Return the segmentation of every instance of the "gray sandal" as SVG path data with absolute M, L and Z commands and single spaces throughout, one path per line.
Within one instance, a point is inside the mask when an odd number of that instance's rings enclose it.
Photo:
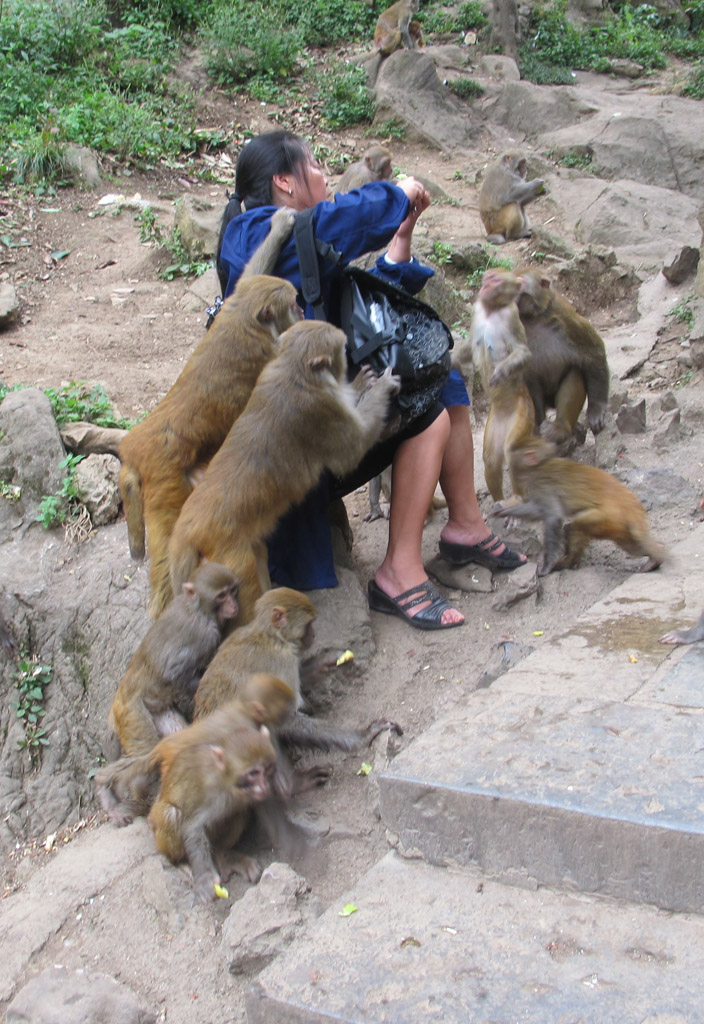
M 368 582 L 368 596 L 370 609 L 384 613 L 398 616 L 415 628 L 423 630 L 435 630 L 446 629 L 465 624 L 463 622 L 442 623 L 441 619 L 444 612 L 453 607 L 438 591 L 430 579 L 392 598 L 383 591 L 373 579 Z M 412 616 L 406 610 L 428 601 L 432 602 Z

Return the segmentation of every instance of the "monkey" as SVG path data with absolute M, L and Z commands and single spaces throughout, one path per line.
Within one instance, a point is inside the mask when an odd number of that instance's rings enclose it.
M 340 477 L 353 468 L 382 433 L 390 396 L 398 392 L 401 382 L 387 370 L 364 392 L 346 382 L 345 333 L 324 321 L 301 321 L 290 328 L 280 337 L 281 352 L 263 368 L 247 405 L 209 465 L 202 482 L 185 501 L 168 545 L 173 591 L 190 578 L 204 556 L 228 565 L 240 580 L 240 624 L 249 623 L 254 613 L 254 602 L 269 585 L 265 539 L 288 508 L 302 500 L 326 468 Z
M 675 645 L 689 644 L 704 640 L 704 612 L 703 610 L 696 624 L 692 627 L 685 630 L 673 630 L 667 633 L 660 638 L 660 643 Z
M 285 747 L 303 747 L 327 751 L 338 749 L 349 752 L 368 746 L 378 734 L 387 729 L 402 735 L 402 727 L 386 718 L 375 720 L 364 730 L 346 730 L 328 727 L 319 721 L 302 713 L 301 678 L 300 664 L 303 654 L 313 644 L 315 607 L 305 595 L 289 588 L 276 588 L 263 594 L 256 602 L 254 621 L 232 633 L 221 647 L 205 673 L 196 692 L 194 713 L 196 721 L 225 702 L 241 694 L 242 687 L 254 672 L 268 672 L 281 679 L 295 694 L 295 702 L 291 712 L 278 725 L 272 721 L 272 735 Z M 284 795 L 290 795 L 319 784 L 327 778 L 327 771 L 317 766 L 302 775 L 298 773 L 292 780 L 287 764 L 280 760 L 277 766 L 277 786 L 281 786 Z
M 413 19 L 413 15 L 418 11 L 420 0 L 399 0 L 379 15 L 374 34 L 374 43 L 376 48 L 383 56 L 387 56 L 396 50 L 403 47 L 412 50 L 423 46 L 424 42 L 421 26 L 419 22 Z
M 524 207 L 546 191 L 542 179 L 525 180 L 527 173 L 527 160 L 520 151 L 511 150 L 505 152 L 488 168 L 480 190 L 479 201 L 480 216 L 487 233 L 488 241 L 497 245 L 516 239 L 530 237 L 531 233 L 529 221 Z
M 484 471 L 487 485 L 495 501 L 503 499 L 503 469 L 505 459 L 509 467 L 514 494 L 522 494 L 508 457 L 512 449 L 524 439 L 534 433 L 535 419 L 533 404 L 524 379 L 524 373 L 532 358 L 518 313 L 516 302 L 522 284 L 521 279 L 508 271 L 493 269 L 485 272 L 473 311 L 470 332 L 470 342 L 474 363 L 479 370 L 483 386 L 491 403 L 484 434 L 483 451 Z
M 523 282 L 517 301 L 519 312 L 533 358 L 524 371 L 527 386 L 533 400 L 537 425 L 546 439 L 561 445 L 571 437 L 584 403 L 587 399 L 587 422 L 595 436 L 603 429 L 608 403 L 610 374 L 603 340 L 587 319 L 581 316 L 567 300 L 552 289 L 549 279 L 536 269 L 522 268 L 516 272 Z M 555 422 L 545 423 L 546 407 L 556 408 Z
M 217 725 L 215 729 L 218 739 L 202 739 L 204 722 L 183 731 L 177 751 L 163 769 L 159 792 L 148 816 L 158 851 L 176 865 L 186 859 L 191 867 L 196 896 L 203 903 L 215 898 L 214 886 L 221 884 L 222 876 L 214 860 L 217 854 L 230 853 L 231 868 L 252 882 L 256 882 L 262 873 L 254 858 L 232 852 L 248 821 L 250 808 L 270 799 L 276 755 L 265 726 L 258 729 Z M 227 709 L 223 709 L 218 716 L 221 720 L 227 717 Z
M 370 182 L 383 179 L 389 180 L 393 177 L 392 156 L 391 152 L 384 146 L 372 146 L 364 154 L 362 159 L 351 164 L 345 170 L 336 188 L 335 193 L 342 193 L 357 189 Z
M 557 446 L 539 437 L 526 440 L 512 451 L 509 456 L 516 479 L 526 497 L 526 502 L 495 512 L 501 516 L 543 520 L 544 526 L 544 551 L 538 574 L 543 577 L 556 569 L 577 567 L 590 539 L 611 539 L 630 555 L 648 555 L 639 571 L 646 572 L 657 568 L 665 559 L 665 551 L 654 539 L 650 532 L 645 511 L 640 501 L 625 485 L 603 470 L 555 456 Z
M 157 793 L 160 778 L 182 746 L 194 743 L 223 743 L 232 729 L 265 726 L 271 730 L 276 729 L 294 709 L 296 702 L 295 692 L 281 680 L 268 674 L 258 673 L 243 679 L 236 699 L 228 701 L 222 714 L 203 716 L 190 726 L 171 733 L 161 739 L 152 749 L 141 755 L 125 756 L 99 770 L 95 776 L 97 794 L 102 807 L 116 826 L 121 827 L 130 823 L 135 817 L 147 815 Z M 285 796 L 305 790 L 305 786 L 298 788 L 290 780 Z
M 131 429 L 120 447 L 120 484 L 132 558 L 141 560 L 145 553 L 145 526 L 149 544 L 151 597 L 150 614 L 157 618 L 171 598 L 167 552 L 167 542 L 185 500 L 192 491 L 200 471 L 220 447 L 230 427 L 244 409 L 262 367 L 278 352 L 279 335 L 302 317 L 293 285 L 282 279 L 252 272 L 273 267 L 283 242 L 289 237 L 295 217 L 294 212 L 284 208 L 275 213 L 270 231 L 247 265 L 233 295 L 229 297 L 169 392 L 146 419 Z
M 146 753 L 158 742 L 159 738 L 184 727 L 192 714 L 193 697 L 202 674 L 220 642 L 224 629 L 238 614 L 238 583 L 234 575 L 223 565 L 207 562 L 198 569 L 192 581 L 183 584 L 181 594 L 173 600 L 159 619 L 152 624 L 131 660 L 116 692 L 108 718 L 110 730 L 117 736 L 122 751 L 128 755 Z

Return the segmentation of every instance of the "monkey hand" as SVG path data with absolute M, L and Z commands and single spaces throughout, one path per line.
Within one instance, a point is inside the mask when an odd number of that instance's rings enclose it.
M 363 364 L 359 372 L 353 379 L 352 384 L 355 390 L 359 393 L 360 397 L 372 386 L 376 379 L 376 375 L 372 367 L 367 364 Z
M 194 880 L 194 887 L 196 896 L 199 902 L 206 904 L 214 900 L 216 895 L 215 890 L 215 886 L 221 886 L 221 880 L 220 875 L 215 872 L 207 871 Z
M 381 376 L 377 379 L 376 386 L 383 386 L 389 395 L 394 395 L 400 393 L 402 382 L 401 378 L 393 373 L 390 367 L 387 367 Z
M 371 507 L 369 512 L 363 517 L 363 522 L 372 522 L 381 519 L 389 519 L 389 511 L 382 510 L 380 504 L 377 503 Z
M 403 730 L 399 724 L 392 720 L 387 718 L 382 718 L 374 721 L 368 726 L 365 732 L 365 737 L 368 746 L 381 732 L 388 731 L 394 733 L 399 736 L 403 735 Z
M 545 194 L 547 190 L 546 189 L 543 179 L 534 179 L 533 183 L 536 196 Z

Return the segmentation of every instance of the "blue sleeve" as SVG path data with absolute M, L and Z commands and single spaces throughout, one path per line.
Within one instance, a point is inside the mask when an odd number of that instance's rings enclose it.
M 430 277 L 434 276 L 434 270 L 419 263 L 415 256 L 410 262 L 388 263 L 383 255 L 377 259 L 376 266 L 373 272 L 386 279 L 395 285 L 414 295 L 421 291 Z

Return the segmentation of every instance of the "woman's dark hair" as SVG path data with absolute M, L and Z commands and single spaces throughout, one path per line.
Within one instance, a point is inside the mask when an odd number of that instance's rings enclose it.
M 228 275 L 220 260 L 220 254 L 225 231 L 229 223 L 244 210 L 272 204 L 272 178 L 276 175 L 291 174 L 298 177 L 308 165 L 311 153 L 308 143 L 299 136 L 285 130 L 279 130 L 257 136 L 247 143 L 239 155 L 236 167 L 235 191 L 230 198 L 224 212 L 219 235 L 216 258 L 216 267 L 223 295 L 227 285 Z

